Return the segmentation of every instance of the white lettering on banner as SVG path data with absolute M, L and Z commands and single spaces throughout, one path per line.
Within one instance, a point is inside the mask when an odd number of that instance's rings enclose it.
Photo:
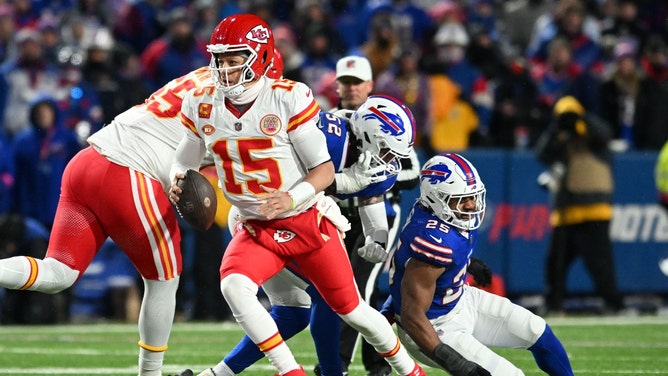
M 650 242 L 668 242 L 668 214 L 663 207 L 655 204 L 644 205 L 632 204 L 627 205 L 615 205 L 613 209 L 613 216 L 610 229 L 610 233 L 612 241 L 617 242 L 641 242 L 645 243 Z

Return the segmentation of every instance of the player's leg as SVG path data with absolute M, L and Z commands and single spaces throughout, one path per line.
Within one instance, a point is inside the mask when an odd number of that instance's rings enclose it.
M 246 228 L 237 231 L 228 246 L 221 264 L 221 290 L 235 318 L 255 345 L 263 352 L 282 375 L 292 372 L 296 374 L 304 374 L 278 330 L 276 323 L 257 298 L 259 282 L 267 280 L 283 268 L 286 262 L 283 258 L 256 243 Z M 253 255 L 253 260 L 248 259 L 249 254 Z
M 100 206 L 95 210 L 105 214 L 100 216 L 103 227 L 109 230 L 109 235 L 128 256 L 141 274 L 144 284 L 144 292 L 138 321 L 139 337 L 139 375 L 144 376 L 160 375 L 175 313 L 176 297 L 181 269 L 180 233 L 175 212 L 159 181 L 152 179 L 141 173 L 112 163 L 105 174 L 109 181 L 104 188 L 109 194 L 125 198 L 113 203 L 114 210 Z
M 327 304 L 314 286 L 310 286 L 307 290 L 312 300 L 312 305 L 310 321 L 310 327 L 311 335 L 313 339 L 318 359 L 318 364 L 316 374 L 323 376 L 339 376 L 343 374 L 348 364 L 343 364 L 340 352 L 340 347 L 341 319 Z
M 478 338 L 477 334 L 485 329 L 478 323 L 477 303 L 476 296 L 465 290 L 460 300 L 451 312 L 438 318 L 430 320 L 441 342 L 449 346 L 467 360 L 477 364 L 493 375 L 524 376 L 523 372 L 507 360 L 488 348 L 488 341 L 494 338 L 497 327 L 488 327 L 491 333 L 486 333 L 490 338 Z M 444 368 L 421 352 L 419 348 L 405 332 L 399 327 L 399 336 L 414 357 L 428 365 L 442 369 Z
M 362 341 L 361 345 L 362 361 L 369 376 L 382 376 L 391 374 L 391 367 L 366 341 Z M 394 245 L 399 229 L 401 210 L 399 203 L 393 199 L 389 200 L 386 195 L 386 200 L 389 230 L 388 235 L 387 248 L 390 249 Z M 366 286 L 373 290 L 365 292 L 365 300 L 373 305 L 373 303 L 378 301 L 376 296 L 380 292 L 378 288 L 378 278 L 384 266 L 383 262 L 374 266 Z
M 96 220 L 96 216 L 80 198 L 97 193 L 88 190 L 89 182 L 100 177 L 96 168 L 92 168 L 91 159 L 95 154 L 88 148 L 77 154 L 69 163 L 63 174 L 61 192 L 47 251 L 45 258 L 42 260 L 24 256 L 16 256 L 0 261 L 0 286 L 5 288 L 27 290 L 48 293 L 56 293 L 70 287 L 83 273 L 94 257 L 97 251 L 106 237 Z
M 305 329 L 309 323 L 310 307 L 311 303 L 308 295 L 304 290 L 305 284 L 299 287 L 281 275 L 288 272 L 284 269 L 281 273 L 273 277 L 262 285 L 263 289 L 269 298 L 272 308 L 270 314 L 276 323 L 282 337 L 286 340 Z M 265 356 L 246 334 L 237 344 L 225 358 L 217 365 L 211 368 L 216 376 L 229 376 L 240 373 Z
M 488 346 L 510 348 L 525 348 L 531 351 L 539 367 L 549 375 L 573 375 L 569 359 L 563 346 L 543 319 L 523 307 L 515 304 L 506 298 L 498 296 L 476 288 L 467 288 L 466 292 L 459 304 L 464 303 L 478 313 L 473 336 L 482 343 Z M 479 363 L 484 367 L 485 363 Z
M 584 264 L 588 271 L 594 283 L 597 293 L 605 300 L 606 308 L 614 311 L 618 311 L 624 308 L 623 297 L 618 289 L 615 274 L 613 251 L 613 247 L 609 232 L 610 221 L 596 221 L 584 223 L 578 226 L 582 231 L 574 232 L 573 237 L 582 256 Z
M 363 299 L 368 303 L 372 294 L 375 283 L 375 278 L 370 278 L 376 265 L 381 266 L 381 264 L 375 264 L 367 261 L 357 254 L 357 249 L 361 247 L 364 243 L 364 235 L 359 233 L 357 239 L 349 242 L 350 234 L 346 233 L 346 246 L 349 254 L 350 262 L 358 289 L 362 295 Z M 353 359 L 360 341 L 360 336 L 359 332 L 344 322 L 342 324 L 340 338 L 340 350 L 342 359 L 347 365 L 351 363 Z
M 562 311 L 566 293 L 566 283 L 568 270 L 577 255 L 577 251 L 570 242 L 570 235 L 569 226 L 559 226 L 553 228 L 547 257 L 545 265 L 546 271 L 545 279 L 546 289 L 545 302 L 547 311 L 558 313 Z
M 400 375 L 419 374 L 424 373 L 421 369 L 410 357 L 399 341 L 388 321 L 376 310 L 363 301 L 355 284 L 352 270 L 339 233 L 332 223 L 325 219 L 321 231 L 330 238 L 321 249 L 295 258 L 305 274 L 313 283 L 329 306 L 345 321 L 360 332 L 369 343 L 385 358 Z

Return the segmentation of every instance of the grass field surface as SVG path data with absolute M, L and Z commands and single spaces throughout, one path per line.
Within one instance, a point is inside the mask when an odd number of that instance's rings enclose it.
M 135 324 L 87 324 L 82 325 L 32 326 L 0 326 L 0 374 L 17 375 L 136 375 L 138 333 Z M 554 331 L 564 344 L 570 357 L 576 376 L 615 375 L 668 375 L 668 316 L 642 316 L 632 318 L 610 317 L 593 317 L 553 318 L 547 319 Z M 188 368 L 198 371 L 215 364 L 235 345 L 243 333 L 236 323 L 175 323 L 165 362 L 164 375 L 169 375 Z M 307 330 L 287 342 L 310 375 L 316 360 L 311 338 Z M 524 350 L 496 349 L 500 353 L 523 370 L 526 375 L 543 375 L 534 362 L 530 352 Z M 272 375 L 274 369 L 265 358 L 246 371 L 244 375 Z M 349 371 L 351 376 L 366 375 L 358 358 Z M 430 368 L 424 368 L 429 375 L 444 375 L 443 371 Z

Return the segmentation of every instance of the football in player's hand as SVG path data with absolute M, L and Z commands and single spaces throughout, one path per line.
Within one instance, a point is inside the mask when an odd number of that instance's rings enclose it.
M 190 169 L 185 173 L 185 178 L 177 180 L 177 186 L 183 190 L 179 196 L 179 200 L 176 204 L 177 211 L 183 219 L 195 228 L 201 231 L 207 231 L 213 223 L 216 215 L 217 205 L 217 198 L 215 190 L 206 177 L 197 171 Z

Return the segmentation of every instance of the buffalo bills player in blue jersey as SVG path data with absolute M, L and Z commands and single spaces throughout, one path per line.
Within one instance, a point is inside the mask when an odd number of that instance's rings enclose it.
M 482 373 L 454 363 L 449 359 L 452 349 L 490 374 L 508 376 L 523 375 L 522 371 L 488 347 L 524 348 L 531 351 L 539 367 L 549 375 L 573 375 L 569 360 L 562 345 L 542 318 L 504 298 L 465 284 L 467 269 L 472 267 L 471 257 L 478 238 L 478 230 L 485 213 L 485 188 L 475 167 L 459 154 L 442 154 L 433 157 L 423 165 L 420 180 L 420 194 L 401 233 L 399 247 L 392 260 L 390 288 L 391 294 L 383 309 L 387 314 L 394 315 L 400 338 L 412 355 L 424 364 L 445 369 L 454 374 L 469 375 Z

